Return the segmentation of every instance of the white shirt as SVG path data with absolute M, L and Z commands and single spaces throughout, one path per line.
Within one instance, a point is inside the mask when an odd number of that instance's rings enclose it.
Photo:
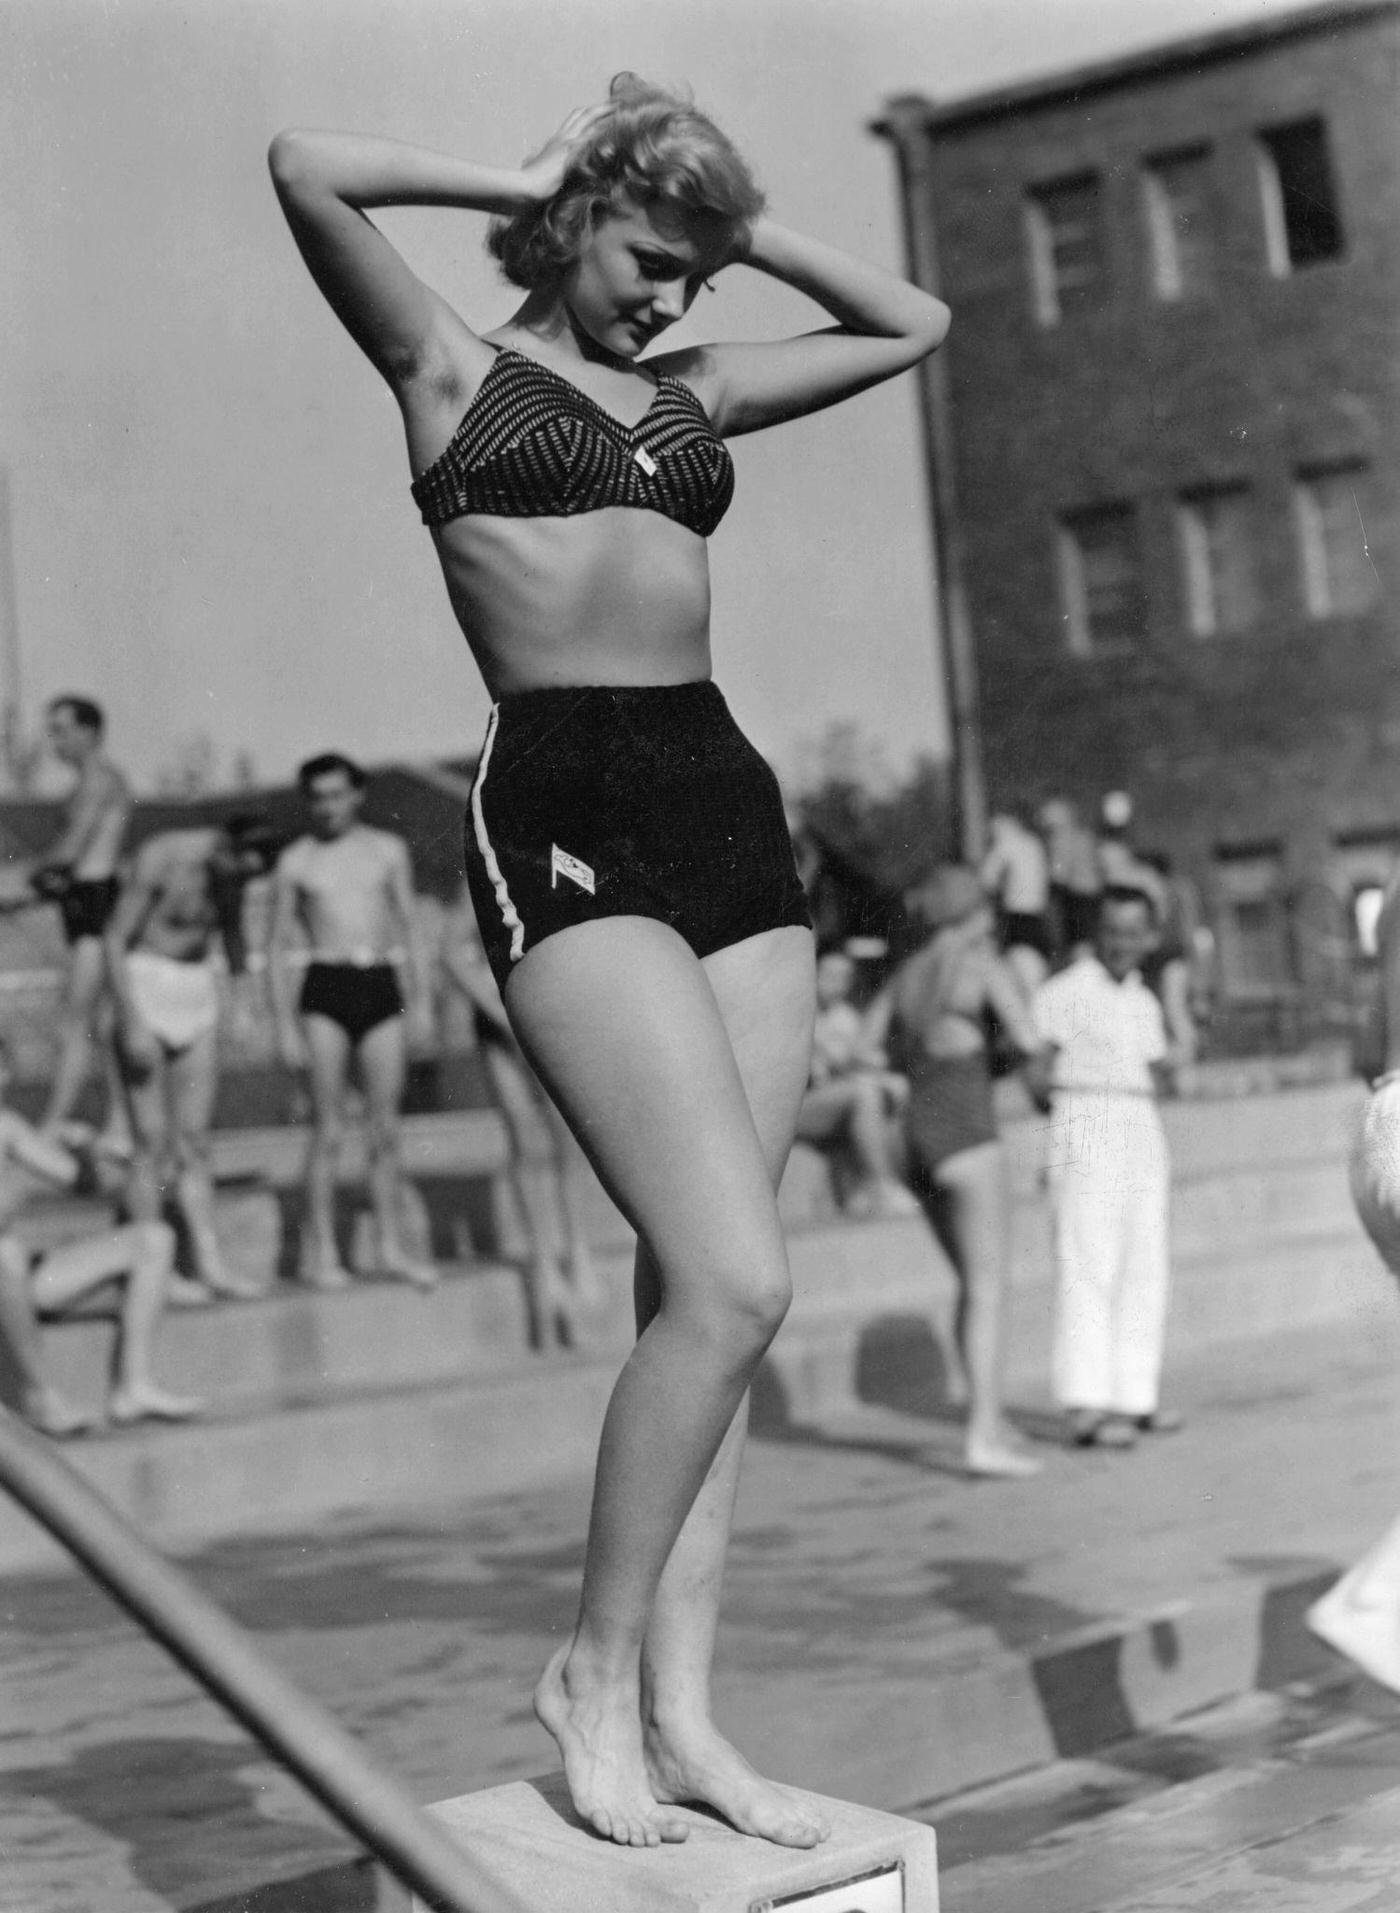
M 1053 1083 L 1064 1091 L 1151 1095 L 1155 1091 L 1150 1065 L 1163 1059 L 1167 1051 L 1165 1026 L 1160 1004 L 1136 971 L 1117 983 L 1096 956 L 1085 955 L 1038 987 L 1033 1002 L 1033 1015 L 1038 1035 L 1058 1048 L 1053 1067 Z

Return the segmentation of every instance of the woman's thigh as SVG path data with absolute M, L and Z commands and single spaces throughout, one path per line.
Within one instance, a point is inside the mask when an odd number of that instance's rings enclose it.
M 982 1274 L 999 1276 L 1006 1252 L 1008 1192 L 1003 1148 L 998 1140 L 963 1149 L 942 1160 L 928 1178 L 937 1190 L 939 1223 L 934 1225 L 959 1274 L 969 1278 Z
M 786 1281 L 786 1261 L 773 1194 L 805 1082 L 810 1032 L 810 939 L 805 931 L 773 931 L 700 962 L 675 932 L 650 918 L 620 917 L 580 925 L 548 938 L 522 959 L 505 986 L 506 1009 L 527 1058 L 556 1102 L 613 1198 L 654 1252 L 667 1288 L 683 1272 L 745 1287 Z
M 715 994 L 775 1189 L 793 1143 L 808 1081 L 815 1010 L 815 966 L 813 938 L 806 929 L 787 927 L 762 933 L 705 957 L 703 965 Z

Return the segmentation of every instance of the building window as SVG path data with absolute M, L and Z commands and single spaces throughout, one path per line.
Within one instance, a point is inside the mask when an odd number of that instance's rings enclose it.
M 1135 512 L 1129 505 L 1112 505 L 1069 515 L 1058 526 L 1058 551 L 1063 611 L 1071 654 L 1082 657 L 1120 654 L 1138 647 L 1146 635 L 1146 604 Z
M 1153 290 L 1161 300 L 1174 301 L 1199 297 L 1209 290 L 1212 278 L 1212 245 L 1208 211 L 1208 150 L 1202 146 L 1158 156 L 1148 162 L 1144 175 L 1144 200 Z
M 1281 858 L 1277 847 L 1266 846 L 1246 852 L 1220 851 L 1216 863 L 1216 887 L 1220 907 L 1218 922 L 1222 981 L 1227 995 L 1238 999 L 1269 998 L 1287 991 L 1294 982 L 1286 911 L 1281 882 Z
M 1259 166 L 1267 255 L 1272 273 L 1283 278 L 1299 268 L 1340 256 L 1343 249 L 1343 235 L 1323 122 L 1316 117 L 1263 131 L 1259 136 Z
M 1310 618 L 1321 619 L 1363 611 L 1373 602 L 1377 576 L 1370 556 L 1361 499 L 1364 493 L 1365 469 L 1359 465 L 1300 473 L 1294 484 L 1294 502 L 1304 600 Z
M 1098 178 L 1090 173 L 1036 187 L 1028 197 L 1026 209 L 1031 277 L 1036 316 L 1042 325 L 1055 326 L 1065 316 L 1101 303 L 1105 287 L 1105 257 Z
M 1256 618 L 1256 600 L 1248 492 L 1242 487 L 1202 489 L 1183 495 L 1177 502 L 1177 522 L 1188 627 L 1194 637 L 1203 638 L 1245 630 Z

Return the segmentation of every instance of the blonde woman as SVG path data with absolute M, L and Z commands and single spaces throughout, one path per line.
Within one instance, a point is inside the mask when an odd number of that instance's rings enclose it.
M 578 1622 L 538 1685 L 536 1711 L 557 1741 L 576 1810 L 602 1837 L 637 1846 L 685 1837 L 672 1802 L 703 1801 L 743 1831 L 795 1846 L 815 1845 L 827 1830 L 813 1809 L 752 1770 L 709 1720 L 709 1672 L 750 1381 L 788 1306 L 791 1281 L 774 1198 L 806 1080 L 813 1010 L 813 946 L 776 784 L 711 682 L 707 540 L 729 504 L 734 478 L 724 439 L 818 410 L 912 367 L 943 340 L 947 309 L 915 287 L 770 221 L 748 168 L 723 133 L 685 101 L 622 75 L 605 102 L 578 110 L 523 167 L 492 167 L 377 138 L 303 131 L 279 135 L 269 158 L 283 208 L 314 280 L 401 404 L 414 490 L 461 626 L 494 701 L 473 790 L 465 856 L 483 941 L 519 1044 L 638 1235 L 636 1345 L 617 1382 L 602 1434 Z M 419 280 L 367 214 L 407 203 L 496 215 L 489 244 L 523 299 L 506 323 L 482 333 Z M 743 268 L 798 289 L 826 310 L 831 323 L 798 338 L 648 352 L 719 271 Z

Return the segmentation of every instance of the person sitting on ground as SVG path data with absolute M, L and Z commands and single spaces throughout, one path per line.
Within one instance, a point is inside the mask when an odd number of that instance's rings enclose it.
M 486 1077 L 510 1142 L 509 1178 L 526 1239 L 526 1287 L 532 1347 L 571 1346 L 575 1338 L 575 1311 L 597 1304 L 603 1295 L 586 1236 L 577 1178 L 570 1170 L 578 1152 L 566 1124 L 528 1066 L 512 1032 L 468 902 L 449 920 L 440 955 L 445 978 L 466 997 Z
M 312 1287 L 334 1291 L 351 1283 L 337 1246 L 334 1209 L 337 1172 L 351 1075 L 357 1074 L 363 1090 L 370 1163 L 369 1178 L 380 1274 L 427 1291 L 439 1278 L 434 1264 L 414 1254 L 405 1239 L 400 1112 L 407 1081 L 410 1033 L 432 1040 L 427 977 L 417 922 L 408 847 L 403 838 L 360 821 L 368 778 L 360 766 L 339 752 L 327 752 L 303 762 L 297 779 L 312 829 L 288 846 L 276 864 L 267 970 L 282 1061 L 288 1069 L 309 1074 L 314 1123 L 306 1173 L 307 1254 L 302 1278 Z M 292 947 L 298 932 L 311 952 L 298 995 L 291 989 Z
M 1007 811 L 992 816 L 989 821 L 990 845 L 979 870 L 982 884 L 998 910 L 1001 950 L 1027 996 L 1047 977 L 1054 946 L 1049 918 L 1050 872 L 1048 853 L 1040 836 L 1017 814 Z
M 891 1120 L 903 1110 L 908 1094 L 908 1082 L 888 1066 L 881 1050 L 866 1043 L 863 1016 L 850 999 L 857 969 L 851 956 L 839 946 L 819 955 L 816 976 L 817 1002 L 809 1083 L 798 1114 L 797 1138 L 833 1157 L 854 1178 L 841 1203 L 847 1214 L 864 1218 L 918 1214 L 918 1203 L 896 1174 Z
M 275 844 L 265 819 L 235 815 L 225 825 L 161 832 L 141 846 L 106 934 L 107 961 L 117 1012 L 118 1054 L 135 1144 L 131 1192 L 131 1211 L 136 1220 L 157 1221 L 172 1195 L 189 1229 L 194 1281 L 177 1283 L 173 1297 L 182 1303 L 207 1301 L 216 1296 L 245 1299 L 262 1293 L 262 1285 L 237 1278 L 227 1267 L 216 1231 L 209 1161 L 209 1134 L 217 1088 L 221 990 L 214 959 L 215 941 L 221 941 L 233 975 L 242 974 L 246 960 L 240 911 L 245 885 L 269 869 Z
M 18 1374 L 20 1413 L 39 1431 L 59 1438 L 86 1431 L 94 1418 L 69 1403 L 45 1376 L 40 1323 L 58 1319 L 81 1307 L 85 1313 L 109 1312 L 117 1318 L 117 1339 L 107 1417 L 120 1426 L 150 1418 L 179 1421 L 199 1413 L 202 1403 L 159 1387 L 152 1373 L 153 1347 L 172 1276 L 175 1248 L 174 1232 L 162 1221 L 135 1222 L 104 1228 L 36 1254 L 24 1238 L 21 1219 L 39 1184 L 70 1191 L 97 1184 L 96 1146 L 90 1132 L 70 1123 L 59 1136 L 39 1130 L 2 1102 L 12 1072 L 8 1047 L 0 1039 L 0 1337 Z
M 911 1090 L 905 1116 L 906 1175 L 950 1264 L 958 1286 L 953 1349 L 945 1351 L 949 1399 L 968 1408 L 963 1457 L 972 1476 L 1032 1476 L 1042 1465 L 1020 1447 L 1003 1414 L 1001 1377 L 1008 1254 L 1006 1223 L 1009 1199 L 993 1103 L 985 1020 L 990 1010 L 1023 1058 L 1040 1048 L 1018 980 L 996 949 L 994 916 L 975 872 L 961 865 L 942 867 L 905 899 L 911 915 L 930 933 L 924 945 L 907 958 L 873 1002 L 866 1017 L 866 1041 L 887 1046 L 891 1062 L 908 1076 Z

